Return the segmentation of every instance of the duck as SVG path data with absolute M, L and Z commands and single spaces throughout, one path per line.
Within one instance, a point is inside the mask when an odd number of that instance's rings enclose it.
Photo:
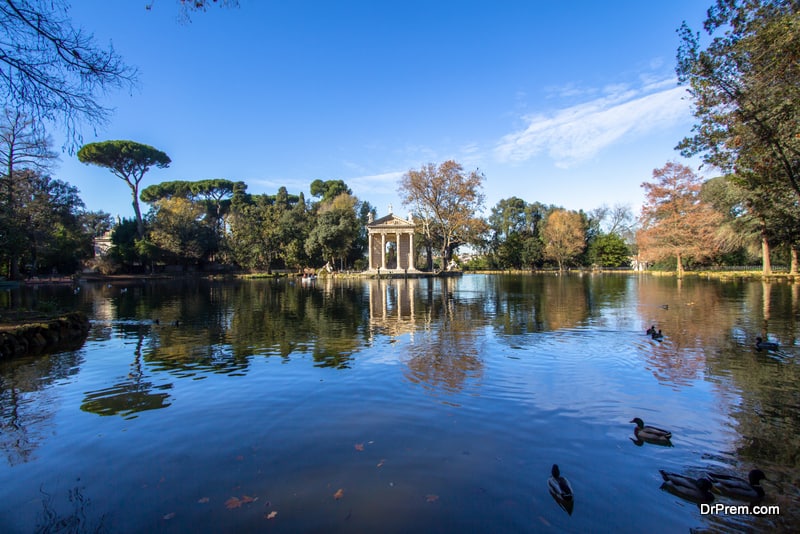
M 737 498 L 751 500 L 755 500 L 763 498 L 765 494 L 764 488 L 760 485 L 760 480 L 768 480 L 764 472 L 759 469 L 752 469 L 748 475 L 748 480 L 744 480 L 743 478 L 730 475 L 715 473 L 707 473 L 708 477 L 712 483 L 714 489 L 727 496 Z
M 651 336 L 656 333 L 656 330 L 655 325 L 651 325 L 651 327 L 646 330 L 646 335 L 651 335 Z
M 779 348 L 779 344 L 775 342 L 768 341 L 764 341 L 762 337 L 756 337 L 756 342 L 755 346 L 756 350 L 776 350 Z
M 573 501 L 573 491 L 568 480 L 560 474 L 560 470 L 557 464 L 553 464 L 551 471 L 551 476 L 548 480 L 548 487 L 552 495 L 556 498 L 562 501 Z
M 672 434 L 670 431 L 651 426 L 645 426 L 643 421 L 640 417 L 636 417 L 629 422 L 637 425 L 634 430 L 634 433 L 638 441 L 647 441 L 652 443 L 669 444 Z
M 663 340 L 664 336 L 661 330 L 660 329 L 656 332 L 653 332 L 651 335 L 652 339 L 655 340 L 659 341 Z
M 660 470 L 659 471 L 664 481 L 662 488 L 684 499 L 697 503 L 710 503 L 714 501 L 714 496 L 711 492 L 712 484 L 710 480 L 706 478 L 693 479 L 687 476 Z

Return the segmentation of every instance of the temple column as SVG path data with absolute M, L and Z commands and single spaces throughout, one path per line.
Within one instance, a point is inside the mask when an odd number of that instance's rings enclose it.
M 381 232 L 381 268 L 385 270 L 386 268 L 386 236 L 385 232 Z
M 368 233 L 368 270 L 372 270 L 373 268 L 373 235 L 370 231 L 370 233 Z
M 409 270 L 415 270 L 414 259 L 414 254 L 413 231 L 408 234 L 409 238 L 409 245 L 408 260 Z

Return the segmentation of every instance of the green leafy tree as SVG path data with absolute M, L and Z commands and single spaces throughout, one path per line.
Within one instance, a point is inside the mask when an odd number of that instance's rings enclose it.
M 298 267 L 305 263 L 305 243 L 308 230 L 308 219 L 305 202 L 303 195 L 290 195 L 285 187 L 281 187 L 276 195 L 249 195 L 242 193 L 235 193 L 232 203 L 231 218 L 230 247 L 233 257 L 237 264 L 248 269 L 264 269 L 269 271 L 277 260 L 282 260 L 286 266 Z
M 15 216 L 19 222 L 17 241 L 20 246 L 14 253 L 18 255 L 16 262 L 30 266 L 30 274 L 51 273 L 53 269 L 60 272 L 74 272 L 82 260 L 91 256 L 92 235 L 85 231 L 81 223 L 81 216 L 84 206 L 76 188 L 64 182 L 32 170 L 17 171 L 16 180 L 18 193 Z
M 20 206 L 26 202 L 25 198 L 20 198 L 22 188 L 27 187 L 26 183 L 18 184 L 18 179 L 24 182 L 31 174 L 20 171 L 29 170 L 39 173 L 48 173 L 58 156 L 51 150 L 51 141 L 42 131 L 36 128 L 33 121 L 18 110 L 5 109 L 0 119 L 0 257 L 7 273 L 13 279 L 18 279 L 20 275 L 19 261 L 26 246 L 24 220 L 18 213 Z
M 330 201 L 321 203 L 317 210 L 315 219 L 305 244 L 306 253 L 312 258 L 321 258 L 335 267 L 338 258 L 341 267 L 344 260 L 348 255 L 358 239 L 361 226 L 356 211 L 359 199 L 347 193 L 342 193 Z
M 226 219 L 229 214 L 234 195 L 246 192 L 247 185 L 242 182 L 235 182 L 224 179 L 210 179 L 197 181 L 176 181 L 164 182 L 146 187 L 140 192 L 140 200 L 152 204 L 164 199 L 183 198 L 202 206 L 205 212 L 203 216 L 205 222 L 213 231 L 213 241 L 210 245 L 209 253 L 212 258 L 222 249 L 226 236 Z
M 312 196 L 319 198 L 324 202 L 329 202 L 342 194 L 352 195 L 352 191 L 343 180 L 332 180 L 324 181 L 317 179 L 310 184 L 310 192 Z
M 748 189 L 769 191 L 776 183 L 795 192 L 795 202 L 800 197 L 800 109 L 796 104 L 800 98 L 800 5 L 794 0 L 728 0 L 716 2 L 710 9 L 703 28 L 711 39 L 704 49 L 699 32 L 694 32 L 684 23 L 680 30 L 682 43 L 679 49 L 677 71 L 680 82 L 686 84 L 694 102 L 694 114 L 698 122 L 693 129 L 693 135 L 683 140 L 679 146 L 684 155 L 703 154 L 705 161 L 743 178 Z
M 145 260 L 150 258 L 147 256 L 140 258 L 140 251 L 142 247 L 137 248 L 138 235 L 137 230 L 137 224 L 135 219 L 124 218 L 112 228 L 111 241 L 112 245 L 108 252 L 110 258 L 125 270 L 130 270 L 138 264 L 141 264 L 140 260 Z
M 630 261 L 630 250 L 627 244 L 622 237 L 615 233 L 600 233 L 590 246 L 589 255 L 589 260 L 594 264 L 603 267 L 622 267 L 628 265 Z
M 148 145 L 126 140 L 116 140 L 86 144 L 78 152 L 78 158 L 81 162 L 107 168 L 116 176 L 126 182 L 132 191 L 133 205 L 137 226 L 137 233 L 140 239 L 144 237 L 144 225 L 139 204 L 139 190 L 141 182 L 145 174 L 151 167 L 166 168 L 171 162 L 170 158 L 163 152 Z
M 162 252 L 162 258 L 188 266 L 197 263 L 201 260 L 208 257 L 210 253 L 209 249 L 213 241 L 213 230 L 201 220 L 205 211 L 202 205 L 194 203 L 187 199 L 177 197 L 157 201 L 155 214 L 151 222 L 150 239 L 155 246 Z

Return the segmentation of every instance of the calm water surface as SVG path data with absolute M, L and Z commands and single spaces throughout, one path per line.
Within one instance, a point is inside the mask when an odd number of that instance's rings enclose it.
M 461 279 L 319 282 L 311 287 L 286 281 L 83 284 L 76 296 L 71 288 L 41 288 L 23 293 L 0 293 L 0 305 L 54 301 L 85 309 L 93 320 L 89 338 L 80 350 L 0 363 L 0 529 L 4 532 L 605 532 L 792 531 L 800 526 L 800 364 L 800 285 L 623 276 L 465 276 Z M 780 516 L 703 516 L 697 506 L 662 490 L 659 468 L 698 476 L 707 470 L 744 474 L 755 466 L 767 472 L 765 504 L 780 506 Z M 546 482 L 554 462 L 570 480 L 577 496 L 571 516 L 548 494 Z M 631 418 L 673 430 L 672 447 L 634 444 Z M 753 350 L 754 337 L 765 332 L 782 346 L 777 354 Z M 655 342 L 643 333 L 651 323 L 664 330 L 664 342 Z

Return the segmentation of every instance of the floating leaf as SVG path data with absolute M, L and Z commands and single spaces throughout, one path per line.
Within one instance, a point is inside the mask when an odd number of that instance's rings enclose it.
M 266 514 L 265 513 L 265 518 L 269 520 L 274 519 L 277 515 L 278 512 L 276 511 L 271 511 L 270 513 Z
M 245 495 L 241 497 L 241 500 L 242 504 L 245 504 L 257 501 L 259 499 L 256 497 L 252 497 Z
M 364 444 L 362 443 L 356 443 L 354 446 L 357 451 L 363 451 L 364 449 Z
M 343 498 L 344 494 L 344 490 L 341 488 L 337 490 L 334 495 L 333 495 L 336 500 Z
M 209 497 L 203 497 L 197 500 L 199 501 L 196 502 L 204 504 L 209 502 Z
M 382 467 L 384 465 L 385 461 L 385 459 L 381 459 L 377 465 L 378 468 Z
M 176 514 L 174 511 L 163 516 L 164 521 L 165 520 L 169 520 L 173 519 L 176 515 Z
M 438 501 L 439 500 L 439 496 L 434 494 L 428 494 L 430 495 L 426 495 L 426 501 L 429 503 L 434 503 Z
M 233 509 L 241 507 L 242 503 L 242 501 L 236 497 L 230 497 L 225 503 L 226 508 L 229 509 Z
M 244 459 L 243 455 L 239 455 L 234 458 L 238 461 L 243 461 Z

